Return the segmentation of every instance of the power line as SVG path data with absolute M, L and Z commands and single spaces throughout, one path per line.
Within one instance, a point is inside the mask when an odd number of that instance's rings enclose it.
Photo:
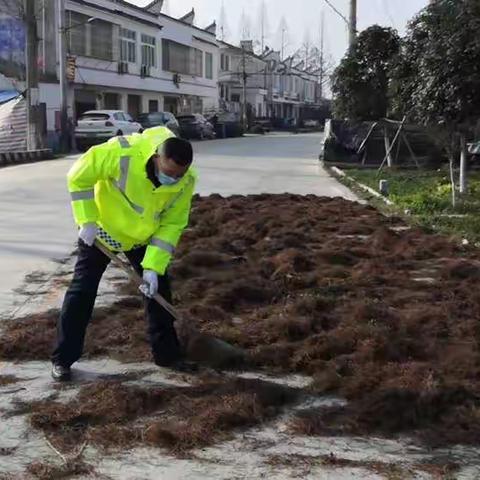
M 343 14 L 332 4 L 330 0 L 324 0 L 327 5 L 338 15 L 343 19 L 348 28 L 349 40 L 349 46 L 350 52 L 354 46 L 356 41 L 357 31 L 357 0 L 350 0 L 350 4 L 349 19 Z
M 390 0 L 379 0 L 382 4 L 383 9 L 389 20 L 393 28 L 396 28 L 396 23 L 391 12 L 390 7 L 388 1 Z
M 324 0 L 327 5 L 344 20 L 347 25 L 351 24 L 350 23 L 348 19 L 329 1 L 331 0 Z

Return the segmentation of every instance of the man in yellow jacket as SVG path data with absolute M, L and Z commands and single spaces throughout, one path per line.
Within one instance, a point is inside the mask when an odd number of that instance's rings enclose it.
M 185 140 L 177 138 L 165 127 L 156 127 L 128 137 L 116 137 L 101 145 L 93 147 L 76 162 L 68 173 L 68 187 L 71 197 L 74 219 L 79 227 L 78 256 L 72 282 L 66 293 L 57 328 L 57 344 L 52 356 L 52 377 L 61 381 L 71 379 L 71 367 L 82 355 L 86 329 L 92 314 L 100 280 L 109 262 L 109 258 L 93 245 L 96 239 L 113 252 L 123 252 L 144 280 L 145 309 L 149 336 L 155 364 L 178 369 L 184 365 L 178 340 L 171 315 L 151 298 L 156 291 L 170 302 L 171 296 L 167 268 L 184 229 L 187 225 L 197 176 L 192 164 L 193 156 L 191 144 Z

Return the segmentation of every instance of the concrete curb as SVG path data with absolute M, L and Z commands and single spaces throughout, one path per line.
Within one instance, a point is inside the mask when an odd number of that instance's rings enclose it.
M 319 159 L 322 163 L 323 166 L 330 168 L 336 167 L 340 168 L 351 169 L 359 166 L 357 165 L 359 164 L 354 164 L 350 162 L 339 162 L 327 161 L 322 158 L 322 155 L 319 155 Z M 378 169 L 379 165 L 377 164 L 364 164 L 366 165 L 362 165 L 362 169 L 370 170 L 374 169 Z
M 19 164 L 24 163 L 30 163 L 44 160 L 48 160 L 53 158 L 52 151 L 49 149 L 43 149 L 39 150 L 29 151 L 7 152 L 0 152 L 0 167 L 3 166 Z
M 393 207 L 394 203 L 392 201 L 386 198 L 378 192 L 370 187 L 357 181 L 357 180 L 350 176 L 345 173 L 344 171 L 337 167 L 331 165 L 330 169 L 337 175 L 343 178 L 345 178 L 352 182 L 360 188 L 365 191 L 372 195 L 381 200 L 386 204 Z

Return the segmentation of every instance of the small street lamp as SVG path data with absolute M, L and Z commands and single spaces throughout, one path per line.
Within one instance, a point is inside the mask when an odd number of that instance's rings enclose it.
M 95 17 L 90 17 L 84 22 L 76 24 L 71 25 L 68 27 L 64 27 L 62 31 L 64 34 L 75 28 L 81 27 L 81 26 L 92 23 L 94 21 L 98 19 Z

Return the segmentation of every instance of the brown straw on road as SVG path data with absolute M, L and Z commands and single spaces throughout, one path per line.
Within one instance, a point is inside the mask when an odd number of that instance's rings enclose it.
M 181 333 L 180 335 L 186 355 L 191 360 L 207 364 L 215 368 L 237 368 L 245 365 L 246 358 L 243 350 L 213 336 L 200 332 L 195 326 L 190 319 L 186 319 L 166 300 L 157 292 L 152 298 L 161 306 L 170 313 L 179 324 Z M 107 256 L 116 265 L 124 271 L 135 284 L 140 288 L 144 283 L 143 278 L 128 264 L 96 240 L 94 246 Z

